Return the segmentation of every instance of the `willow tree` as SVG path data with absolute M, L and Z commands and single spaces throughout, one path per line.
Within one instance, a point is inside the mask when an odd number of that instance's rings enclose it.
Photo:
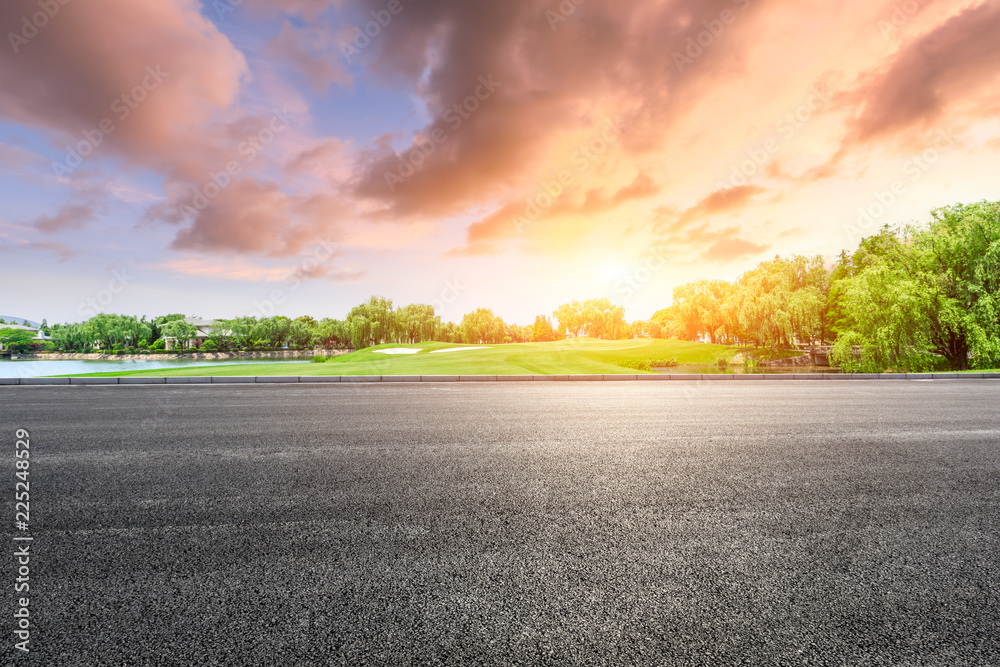
M 946 358 L 952 370 L 993 367 L 1000 362 L 1000 202 L 986 202 L 970 205 L 957 205 L 934 210 L 930 224 L 924 227 L 908 227 L 895 233 L 884 229 L 870 246 L 878 249 L 865 257 L 867 265 L 856 275 L 844 281 L 842 307 L 851 325 L 839 338 L 833 354 L 833 361 L 849 370 L 874 372 L 887 369 L 926 370 L 932 362 L 927 351 Z

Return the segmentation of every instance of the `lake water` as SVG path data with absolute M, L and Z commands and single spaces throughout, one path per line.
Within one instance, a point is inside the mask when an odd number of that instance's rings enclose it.
M 126 360 L 114 361 L 92 360 L 0 360 L 0 377 L 9 378 L 23 378 L 111 372 L 120 372 L 150 370 L 169 368 L 198 367 L 206 366 L 287 363 L 304 363 L 309 359 L 263 359 L 241 360 Z
M 102 361 L 94 360 L 0 360 L 0 378 L 20 378 L 71 375 L 91 373 L 120 372 L 189 367 L 203 367 L 207 366 L 285 363 L 306 363 L 309 358 L 301 359 L 209 360 L 165 360 L 161 361 L 143 360 Z M 655 369 L 662 374 L 736 374 L 751 373 L 755 374 L 790 373 L 836 373 L 840 370 L 827 367 L 763 367 L 747 371 L 741 366 L 733 366 L 725 368 L 709 365 L 681 365 L 676 367 Z
M 742 365 L 723 367 L 708 365 L 680 365 L 675 367 L 654 369 L 661 374 L 765 374 L 811 374 L 815 373 L 834 374 L 842 372 L 837 368 L 813 366 L 758 367 L 753 369 L 745 369 Z

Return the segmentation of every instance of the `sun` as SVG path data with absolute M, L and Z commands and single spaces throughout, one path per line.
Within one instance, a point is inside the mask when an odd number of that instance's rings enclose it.
M 626 273 L 625 265 L 618 257 L 607 257 L 593 264 L 592 274 L 595 278 L 604 282 L 616 280 Z

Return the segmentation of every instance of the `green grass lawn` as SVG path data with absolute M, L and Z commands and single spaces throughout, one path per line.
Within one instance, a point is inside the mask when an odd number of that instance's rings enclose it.
M 565 341 L 488 346 L 484 349 L 434 354 L 434 350 L 468 347 L 446 343 L 427 343 L 416 345 L 389 344 L 365 349 L 321 363 L 269 363 L 120 372 L 86 374 L 90 377 L 111 376 L 360 376 L 505 375 L 634 374 L 642 372 L 617 365 L 623 360 L 659 360 L 676 358 L 679 364 L 714 364 L 721 358 L 731 359 L 741 348 L 683 341 L 650 339 L 613 341 L 579 338 Z M 407 348 L 419 349 L 420 353 L 407 355 L 385 355 L 378 349 Z

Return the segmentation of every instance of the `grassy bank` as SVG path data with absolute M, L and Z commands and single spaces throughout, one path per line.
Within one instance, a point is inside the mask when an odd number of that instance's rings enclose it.
M 581 338 L 557 342 L 483 346 L 486 348 L 441 353 L 435 351 L 465 347 L 447 343 L 425 343 L 417 345 L 390 344 L 362 350 L 321 363 L 246 364 L 237 367 L 216 366 L 128 372 L 87 374 L 87 376 L 286 376 L 435 375 L 505 375 L 632 374 L 644 372 L 620 365 L 648 360 L 674 359 L 679 364 L 716 364 L 719 359 L 730 359 L 739 352 L 739 348 L 674 340 L 639 340 L 609 341 Z M 379 351 L 394 348 L 418 349 L 416 354 L 388 355 Z

